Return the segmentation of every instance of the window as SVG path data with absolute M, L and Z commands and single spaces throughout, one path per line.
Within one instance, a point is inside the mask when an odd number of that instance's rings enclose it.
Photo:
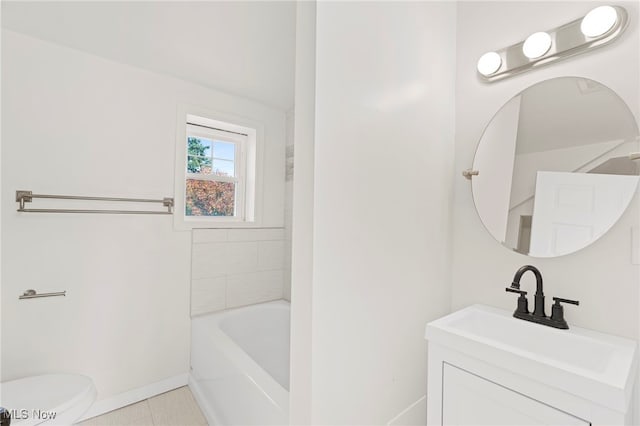
M 256 181 L 256 129 L 243 125 L 186 113 L 179 114 L 179 119 L 184 122 L 179 127 L 176 151 L 176 186 L 175 223 L 178 228 L 185 229 L 200 227 L 235 226 L 254 224 Z
M 187 152 L 186 166 L 185 203 L 185 216 L 220 216 L 244 219 L 245 173 L 246 162 L 245 158 L 247 135 L 207 127 L 195 124 L 188 123 L 185 145 Z

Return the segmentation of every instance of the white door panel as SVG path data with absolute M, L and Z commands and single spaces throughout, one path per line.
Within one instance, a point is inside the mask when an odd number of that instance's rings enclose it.
M 638 183 L 638 176 L 558 172 L 541 172 L 537 173 L 535 197 L 529 254 L 536 257 L 553 257 L 569 253 L 584 247 L 604 234 L 617 220 L 624 211 L 634 194 Z

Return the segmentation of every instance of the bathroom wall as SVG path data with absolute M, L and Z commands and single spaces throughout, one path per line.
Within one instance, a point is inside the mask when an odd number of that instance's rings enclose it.
M 9 31 L 2 30 L 2 266 L 2 380 L 55 371 L 82 373 L 94 378 L 100 401 L 168 378 L 185 377 L 189 367 L 189 326 L 191 233 L 174 231 L 171 216 L 17 214 L 14 190 L 27 189 L 37 193 L 99 195 L 159 198 L 173 195 L 177 104 L 183 103 L 247 117 L 265 123 L 267 157 L 265 202 L 274 203 L 269 226 L 283 228 L 285 113 L 258 103 Z M 17 296 L 30 287 L 42 292 L 67 290 L 67 297 L 20 301 Z M 248 303 L 247 293 L 231 303 Z M 33 205 L 44 206 L 46 201 L 36 200 Z
M 305 55 L 302 79 L 315 76 L 306 88 L 315 87 L 315 101 L 305 91 L 307 104 L 296 104 L 296 166 L 294 176 L 294 259 L 292 295 L 292 408 L 292 422 L 310 421 L 315 424 L 417 424 L 424 419 L 426 376 L 426 343 L 423 337 L 425 323 L 449 311 L 449 244 L 454 145 L 455 4 L 446 2 L 318 2 L 315 23 L 315 57 Z M 307 135 L 309 112 L 315 116 L 315 141 L 298 145 L 298 134 Z M 298 210 L 298 195 L 313 194 L 313 212 Z M 314 148 L 313 169 L 303 168 L 299 160 L 308 161 L 308 148 Z M 312 239 L 313 264 L 308 263 L 308 240 Z M 311 378 L 296 367 L 305 368 L 310 361 Z M 313 220 L 311 236 L 307 227 L 309 218 Z M 314 38 L 305 32 L 302 43 Z M 295 308 L 300 302 L 306 309 Z
M 539 81 L 560 76 L 579 76 L 594 79 L 616 91 L 627 103 L 638 120 L 640 109 L 639 100 L 640 50 L 637 2 L 619 3 L 629 10 L 631 21 L 621 39 L 606 47 L 499 82 L 488 84 L 480 82 L 476 75 L 476 62 L 482 53 L 518 42 L 533 32 L 550 29 L 582 16 L 602 2 L 462 2 L 458 4 L 457 27 L 455 202 L 454 206 L 453 227 L 452 309 L 456 309 L 475 303 L 482 303 L 508 309 L 514 309 L 516 299 L 504 291 L 517 268 L 525 264 L 532 264 L 540 268 L 544 277 L 549 311 L 551 295 L 580 300 L 580 307 L 566 307 L 565 314 L 571 324 L 636 339 L 640 337 L 639 295 L 640 269 L 637 252 L 640 248 L 640 202 L 637 196 L 618 223 L 602 238 L 581 251 L 555 259 L 533 259 L 508 250 L 495 241 L 484 228 L 474 208 L 469 181 L 460 176 L 461 171 L 471 166 L 475 149 L 484 128 L 502 105 L 523 89 Z M 532 278 L 527 277 L 523 287 L 532 289 Z
M 191 315 L 196 315 L 283 298 L 285 286 L 286 266 L 285 267 L 286 237 L 284 228 L 264 228 L 260 229 L 193 229 L 191 257 Z
M 291 201 L 293 208 L 291 223 L 292 232 L 291 239 L 292 254 L 291 259 L 291 298 L 289 422 L 293 425 L 312 424 L 312 370 L 313 338 L 312 334 L 313 306 L 313 257 L 314 193 L 315 109 L 316 73 L 316 1 L 296 3 L 295 88 L 294 128 L 293 136 L 295 143 L 293 176 Z

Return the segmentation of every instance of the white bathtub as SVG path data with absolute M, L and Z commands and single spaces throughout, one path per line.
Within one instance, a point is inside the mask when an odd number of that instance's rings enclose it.
M 284 301 L 275 301 L 192 318 L 190 388 L 211 425 L 288 425 L 289 401 L 289 341 L 290 305 Z

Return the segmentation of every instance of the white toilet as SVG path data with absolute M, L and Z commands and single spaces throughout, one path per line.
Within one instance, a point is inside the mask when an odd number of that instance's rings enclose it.
M 93 403 L 96 397 L 96 389 L 91 379 L 85 376 L 72 374 L 46 374 L 48 375 L 33 376 L 0 383 L 0 405 L 11 413 L 11 426 L 55 425 L 66 426 L 74 424 L 87 410 Z M 51 414 L 55 412 L 55 418 Z

